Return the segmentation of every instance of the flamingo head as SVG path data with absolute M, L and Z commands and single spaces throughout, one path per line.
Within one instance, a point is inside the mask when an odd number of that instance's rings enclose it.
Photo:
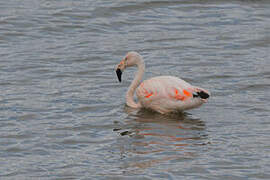
M 122 74 L 126 67 L 130 67 L 138 64 L 138 61 L 142 59 L 140 55 L 136 52 L 128 52 L 126 55 L 120 62 L 116 67 L 116 72 L 119 82 L 121 82 L 121 78 Z

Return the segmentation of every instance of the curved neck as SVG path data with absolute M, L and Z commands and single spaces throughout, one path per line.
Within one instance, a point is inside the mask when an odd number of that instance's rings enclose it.
M 135 76 L 135 77 L 132 82 L 128 89 L 126 96 L 126 101 L 127 105 L 134 108 L 138 108 L 141 107 L 141 104 L 135 102 L 133 98 L 134 94 L 134 93 L 136 89 L 139 85 L 143 77 L 144 72 L 145 70 L 145 66 L 144 62 L 142 58 L 140 58 L 136 64 L 138 68 L 138 70 Z

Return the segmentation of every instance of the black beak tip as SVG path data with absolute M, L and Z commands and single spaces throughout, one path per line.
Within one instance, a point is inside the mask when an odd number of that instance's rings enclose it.
M 116 72 L 119 82 L 121 82 L 121 78 L 122 72 L 119 68 L 116 70 Z

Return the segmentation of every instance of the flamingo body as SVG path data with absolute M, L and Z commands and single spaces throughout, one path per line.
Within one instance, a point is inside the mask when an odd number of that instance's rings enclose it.
M 191 85 L 185 81 L 179 78 L 171 76 L 159 76 L 143 81 L 136 90 L 136 94 L 141 105 L 143 107 L 151 109 L 161 113 L 166 113 L 170 112 L 187 110 L 193 108 L 197 107 L 203 104 L 206 100 L 192 96 L 199 91 L 206 91 L 202 89 L 195 87 Z
M 207 101 L 209 97 L 209 92 L 201 88 L 197 87 L 191 85 L 185 81 L 179 78 L 171 76 L 159 76 L 155 77 L 145 80 L 140 84 L 145 68 L 143 60 L 139 54 L 135 52 L 129 52 L 123 60 L 120 63 L 117 67 L 117 74 L 120 82 L 122 72 L 125 68 L 130 66 L 137 65 L 138 69 L 139 69 L 133 81 L 130 86 L 126 96 L 127 105 L 136 108 L 142 108 L 140 107 L 148 108 L 163 114 L 171 112 L 188 110 L 189 109 L 198 107 Z M 133 96 L 135 92 L 138 98 L 138 104 L 133 100 Z

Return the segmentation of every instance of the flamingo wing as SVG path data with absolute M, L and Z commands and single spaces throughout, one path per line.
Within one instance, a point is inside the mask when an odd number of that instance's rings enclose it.
M 148 108 L 155 110 L 161 113 L 166 113 L 172 111 L 180 111 L 196 107 L 200 105 L 204 102 L 200 97 L 200 93 L 199 95 L 198 92 L 205 92 L 201 89 L 191 85 L 185 81 L 176 77 L 170 76 L 159 76 L 143 81 L 139 86 L 136 91 L 137 96 L 142 106 Z

